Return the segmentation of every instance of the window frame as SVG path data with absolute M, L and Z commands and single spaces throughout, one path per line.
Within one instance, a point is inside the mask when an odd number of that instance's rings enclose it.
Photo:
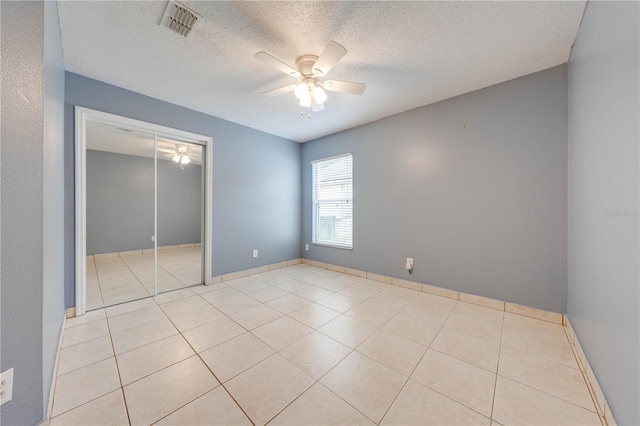
M 353 217 L 354 219 L 354 196 L 353 192 L 354 186 L 353 170 L 354 166 L 353 161 L 353 154 L 350 152 L 330 157 L 322 158 L 311 161 L 311 206 L 312 210 L 311 215 L 311 220 L 312 224 L 311 235 L 312 245 L 317 246 L 333 248 L 352 251 L 354 244 L 353 240 L 354 230 Z M 316 198 L 316 193 L 313 189 L 316 187 L 314 167 L 318 163 L 338 159 L 345 157 L 351 157 L 351 174 L 350 178 L 351 182 L 351 198 L 346 201 L 351 204 L 351 245 L 346 245 L 334 244 L 317 241 L 318 220 L 319 216 L 317 211 L 318 205 Z

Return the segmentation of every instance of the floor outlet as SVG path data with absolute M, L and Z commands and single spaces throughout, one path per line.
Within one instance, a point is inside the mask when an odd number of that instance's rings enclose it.
M 252 255 L 253 258 L 257 258 L 258 256 L 258 250 L 256 249 L 254 249 Z
M 12 399 L 13 377 L 13 368 L 12 368 L 0 374 L 0 405 L 10 401 Z

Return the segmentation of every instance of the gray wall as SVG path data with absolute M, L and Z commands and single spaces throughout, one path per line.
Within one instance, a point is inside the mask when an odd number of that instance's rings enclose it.
M 639 2 L 589 2 L 568 65 L 569 91 L 569 170 L 568 311 L 570 319 L 619 424 L 640 425 L 639 316 L 639 228 L 638 223 L 639 187 L 639 74 Z
M 87 254 L 105 253 L 152 248 L 153 244 L 150 237 L 154 232 L 154 159 L 101 151 L 87 150 Z M 158 245 L 171 245 L 201 242 L 201 198 L 202 168 L 198 165 L 190 164 L 181 169 L 174 161 L 158 160 Z
M 352 251 L 316 246 L 302 255 L 308 258 L 554 311 L 566 312 L 566 201 L 567 123 L 566 66 L 560 66 L 410 111 L 304 144 L 302 149 L 303 199 L 303 243 L 311 243 L 311 161 L 348 152 L 353 152 L 354 184 L 354 242 Z M 415 268 L 412 276 L 404 269 L 406 257 L 414 257 Z
M 0 407 L 1 423 L 9 425 L 26 425 L 39 423 L 43 418 L 52 366 L 62 318 L 59 295 L 43 302 L 43 296 L 61 290 L 56 272 L 46 284 L 43 279 L 43 269 L 48 272 L 55 271 L 48 262 L 43 262 L 43 253 L 48 257 L 56 243 L 47 239 L 53 237 L 55 231 L 43 233 L 43 215 L 51 212 L 55 215 L 44 219 L 47 226 L 60 226 L 60 217 L 56 200 L 43 195 L 43 188 L 55 191 L 56 173 L 50 174 L 60 151 L 61 141 L 55 120 L 63 104 L 60 94 L 59 45 L 45 43 L 45 37 L 56 38 L 57 24 L 54 10 L 40 2 L 2 2 L 1 23 L 2 74 L 1 158 L 0 169 L 2 202 L 0 209 L 1 233 L 0 275 L 1 311 L 0 371 L 14 368 L 13 400 Z M 43 182 L 46 177 L 53 177 L 53 182 Z
M 65 192 L 66 221 L 65 230 L 65 272 L 66 306 L 73 306 L 75 278 L 74 265 L 74 119 L 73 105 L 77 105 L 213 137 L 213 213 L 212 248 L 213 274 L 217 275 L 300 257 L 300 206 L 301 202 L 300 175 L 300 144 L 214 117 L 72 73 L 66 73 L 65 98 Z M 259 249 L 260 256 L 256 259 L 251 258 L 252 249 Z
M 44 411 L 48 409 L 48 400 L 61 328 L 64 316 L 64 89 L 65 75 L 57 7 L 57 2 L 47 1 L 44 4 L 44 140 L 43 167 L 43 276 L 47 278 L 43 280 L 43 342 L 43 397 Z

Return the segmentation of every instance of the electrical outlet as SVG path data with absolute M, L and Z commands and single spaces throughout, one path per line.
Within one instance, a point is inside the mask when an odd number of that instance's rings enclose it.
M 309 251 L 309 244 L 305 244 L 305 251 Z
M 254 249 L 252 255 L 253 258 L 257 258 L 258 256 L 258 250 L 256 249 Z
M 10 401 L 12 399 L 13 377 L 13 368 L 12 368 L 0 374 L 0 405 Z
M 151 236 L 151 241 L 154 242 L 155 242 L 155 236 Z
M 407 258 L 406 261 L 406 269 L 408 270 L 412 270 L 414 266 L 413 262 L 413 258 Z

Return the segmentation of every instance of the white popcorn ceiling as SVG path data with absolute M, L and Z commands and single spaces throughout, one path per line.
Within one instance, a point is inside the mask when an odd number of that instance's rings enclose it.
M 167 3 L 163 1 L 59 1 L 59 11 L 66 70 L 299 142 L 308 141 L 405 111 L 555 66 L 567 62 L 584 10 L 585 2 L 544 1 L 524 2 L 226 2 L 183 1 L 205 18 L 197 30 L 184 38 L 159 25 Z M 299 115 L 300 109 L 292 93 L 270 98 L 260 94 L 298 81 L 253 58 L 255 53 L 263 50 L 294 67 L 297 57 L 306 54 L 320 54 L 330 39 L 342 44 L 349 52 L 326 76 L 330 79 L 365 82 L 368 86 L 362 96 L 330 92 L 325 111 L 314 113 L 311 119 Z

